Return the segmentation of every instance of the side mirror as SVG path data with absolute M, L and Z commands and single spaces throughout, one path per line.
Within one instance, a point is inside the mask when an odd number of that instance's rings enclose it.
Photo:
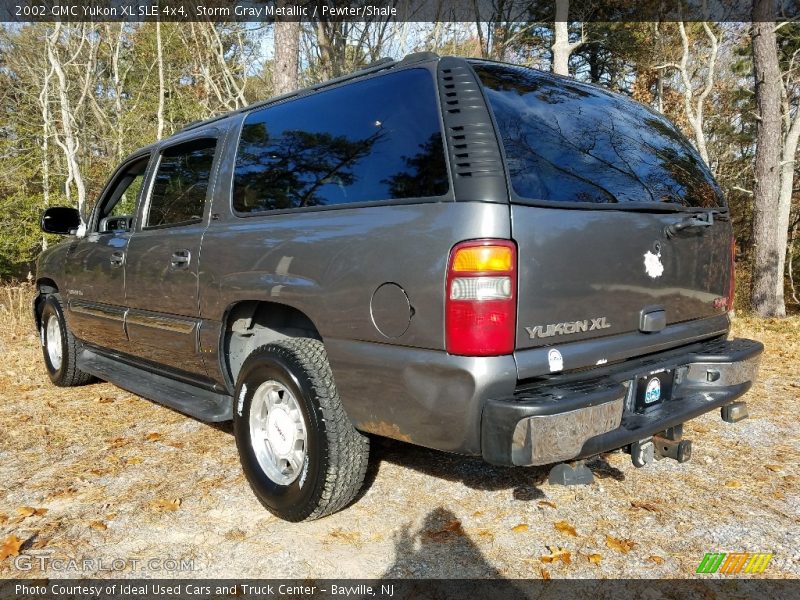
M 66 207 L 50 207 L 44 211 L 40 221 L 40 227 L 45 233 L 49 233 L 63 235 L 74 235 L 81 225 L 81 220 L 80 215 L 77 209 Z

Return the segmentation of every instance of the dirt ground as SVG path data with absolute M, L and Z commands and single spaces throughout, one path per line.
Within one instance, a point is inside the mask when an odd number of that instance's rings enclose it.
M 751 418 L 736 425 L 724 424 L 716 411 L 687 424 L 685 436 L 695 441 L 692 461 L 683 465 L 665 460 L 643 469 L 633 468 L 628 456 L 618 452 L 593 460 L 594 485 L 566 488 L 546 484 L 546 469 L 509 469 L 376 438 L 364 496 L 343 512 L 312 523 L 286 524 L 261 508 L 241 474 L 230 428 L 209 426 L 142 399 L 107 383 L 62 390 L 51 385 L 43 368 L 38 344 L 25 317 L 16 314 L 10 294 L 0 305 L 0 553 L 0 577 L 61 577 L 65 576 L 370 578 L 374 577 L 655 578 L 695 577 L 696 567 L 706 552 L 770 552 L 775 555 L 762 577 L 800 578 L 800 460 L 800 428 L 797 417 L 800 397 L 800 318 L 778 321 L 735 320 L 736 334 L 761 339 L 767 346 L 759 382 L 747 396 Z M 87 571 L 54 572 L 41 557 L 96 561 Z M 189 572 L 171 571 L 183 561 Z

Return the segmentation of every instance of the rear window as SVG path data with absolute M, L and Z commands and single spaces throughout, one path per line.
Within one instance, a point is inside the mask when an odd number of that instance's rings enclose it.
M 724 205 L 721 191 L 703 161 L 687 139 L 664 117 L 640 104 L 604 90 L 524 68 L 474 62 L 473 66 L 485 88 L 489 103 L 494 113 L 507 157 L 507 165 L 513 190 L 521 198 L 537 201 L 575 202 L 602 204 L 613 203 L 669 203 L 689 207 L 713 208 Z
M 260 213 L 266 211 L 409 198 L 436 197 L 447 193 L 449 185 L 433 78 L 427 70 L 411 69 L 354 83 L 252 112 L 244 122 L 237 153 L 233 191 L 233 208 L 238 213 Z

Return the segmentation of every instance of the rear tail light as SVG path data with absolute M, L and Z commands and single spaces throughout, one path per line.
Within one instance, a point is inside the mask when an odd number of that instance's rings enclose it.
M 729 283 L 727 299 L 727 311 L 733 311 L 735 289 L 735 266 L 736 244 L 735 237 L 731 238 L 730 251 L 730 266 Z
M 477 240 L 457 244 L 451 252 L 446 283 L 446 349 L 451 354 L 471 356 L 495 356 L 513 353 L 515 343 L 516 319 L 516 248 L 513 242 L 506 240 Z

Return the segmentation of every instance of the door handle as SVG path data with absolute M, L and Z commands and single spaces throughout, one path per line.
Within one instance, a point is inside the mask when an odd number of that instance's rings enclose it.
M 191 251 L 183 249 L 185 250 L 178 250 L 173 253 L 170 260 L 170 264 L 171 268 L 185 268 L 189 265 L 191 258 Z
M 116 251 L 111 254 L 109 259 L 111 266 L 116 268 L 122 266 L 124 263 L 125 254 L 121 251 Z

